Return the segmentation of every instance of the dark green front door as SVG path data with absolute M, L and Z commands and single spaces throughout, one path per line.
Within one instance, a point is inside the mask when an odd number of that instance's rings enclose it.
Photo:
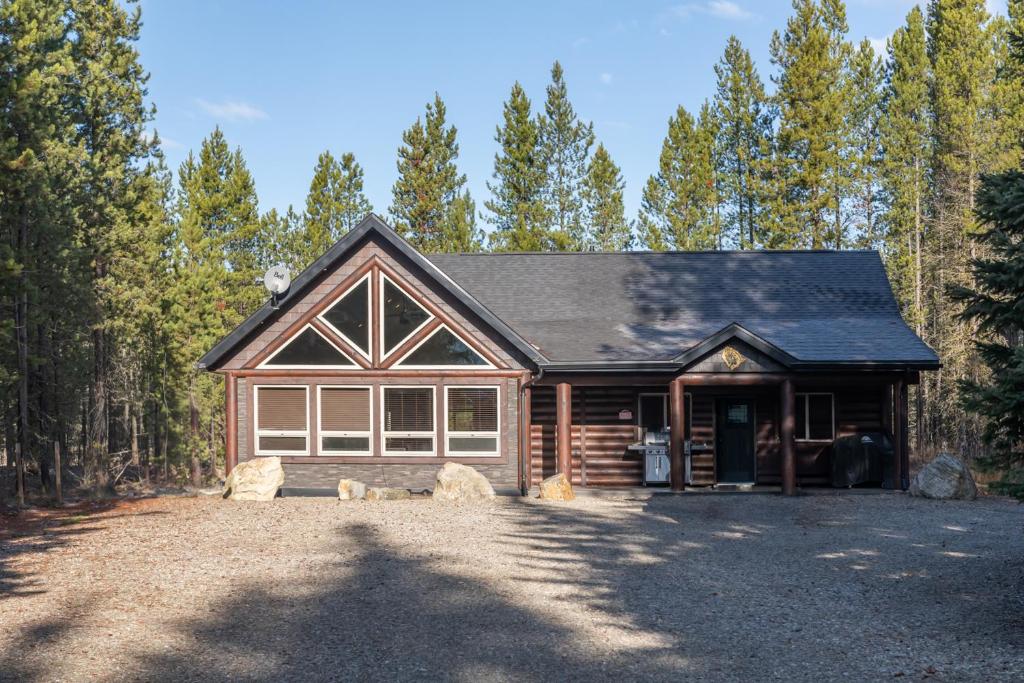
M 717 482 L 722 483 L 753 483 L 756 477 L 755 466 L 755 453 L 754 406 L 752 401 L 741 399 L 719 399 L 718 404 L 716 450 L 717 468 Z

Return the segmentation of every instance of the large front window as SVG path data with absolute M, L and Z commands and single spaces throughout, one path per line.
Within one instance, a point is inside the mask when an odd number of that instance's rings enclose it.
M 304 386 L 256 386 L 255 391 L 255 423 L 256 455 L 307 455 L 309 451 L 308 443 L 309 435 L 308 389 Z
M 341 387 L 323 386 L 318 388 L 319 394 L 319 425 L 320 453 L 327 455 L 371 455 L 372 411 L 371 388 L 367 386 L 357 386 Z
M 383 450 L 385 456 L 435 455 L 435 390 L 433 386 L 396 387 L 384 386 L 382 390 L 382 414 Z
M 447 424 L 447 455 L 452 456 L 497 456 L 499 452 L 499 388 L 494 386 L 452 387 L 445 387 Z

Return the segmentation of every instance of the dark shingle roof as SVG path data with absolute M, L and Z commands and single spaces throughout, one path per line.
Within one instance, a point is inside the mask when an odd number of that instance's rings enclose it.
M 704 252 L 541 254 L 435 254 L 426 257 L 477 300 L 553 362 L 669 361 L 734 322 L 803 363 L 892 363 L 925 367 L 938 365 L 937 356 L 903 323 L 878 253 L 869 251 L 830 251 L 758 252 Z

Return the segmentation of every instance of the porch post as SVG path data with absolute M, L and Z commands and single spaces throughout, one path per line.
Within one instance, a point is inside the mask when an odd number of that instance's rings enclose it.
M 686 425 L 685 411 L 684 384 L 682 379 L 676 378 L 669 383 L 670 421 L 670 477 L 672 491 L 683 491 L 685 486 L 684 471 L 685 423 Z
M 909 483 L 908 404 L 908 388 L 906 380 L 902 378 L 895 383 L 894 395 L 896 407 L 895 413 L 894 438 L 895 442 L 894 454 L 895 458 L 894 485 L 900 490 L 907 490 Z
M 565 474 L 567 478 L 572 479 L 571 445 L 571 419 L 572 414 L 571 401 L 571 384 L 562 382 L 556 385 L 556 471 Z
M 237 463 L 238 459 L 237 418 L 237 379 L 233 373 L 229 373 L 225 377 L 226 406 L 225 419 L 225 474 L 229 475 Z
M 795 394 L 792 379 L 787 378 L 782 381 L 780 394 L 781 404 L 781 422 L 780 426 L 782 493 L 787 496 L 796 495 L 796 462 L 794 437 L 795 427 Z
M 520 436 L 522 443 L 521 453 L 524 461 L 523 465 L 524 469 L 524 486 L 528 492 L 532 485 L 532 392 L 531 387 L 527 386 L 522 393 L 522 398 L 520 409 L 522 416 L 522 433 Z

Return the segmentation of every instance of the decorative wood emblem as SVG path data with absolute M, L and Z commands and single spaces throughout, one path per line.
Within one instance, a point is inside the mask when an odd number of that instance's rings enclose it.
M 729 345 L 722 350 L 721 356 L 723 361 L 729 370 L 735 370 L 748 360 L 747 358 L 734 348 Z

